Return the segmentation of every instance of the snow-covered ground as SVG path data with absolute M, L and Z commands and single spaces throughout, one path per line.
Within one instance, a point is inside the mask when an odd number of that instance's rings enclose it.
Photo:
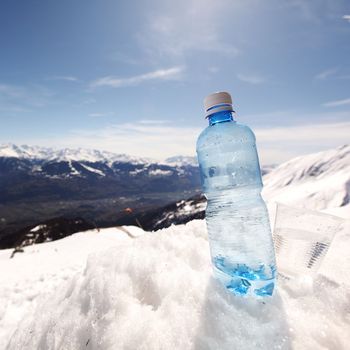
M 212 279 L 205 225 L 203 220 L 196 220 L 184 225 L 174 226 L 155 233 L 143 233 L 139 228 L 127 227 L 131 234 L 117 229 L 107 229 L 76 234 L 61 240 L 25 248 L 25 253 L 16 255 L 14 259 L 9 259 L 11 250 L 0 251 L 0 282 L 1 286 L 0 305 L 0 344 L 5 349 L 222 349 L 348 349 L 350 341 L 350 306 L 349 283 L 346 274 L 333 276 L 333 268 L 341 267 L 345 271 L 350 271 L 350 261 L 347 253 L 350 247 L 350 233 L 344 230 L 333 244 L 315 281 L 304 277 L 290 282 L 280 281 L 277 294 L 263 303 L 232 296 Z
M 11 250 L 0 251 L 0 349 L 162 349 L 250 349 L 314 349 L 345 350 L 350 348 L 350 220 L 344 220 L 316 276 L 300 276 L 289 281 L 280 280 L 276 294 L 263 302 L 236 297 L 227 292 L 212 278 L 205 224 L 203 220 L 195 220 L 185 225 L 175 226 L 149 234 L 136 227 L 115 228 L 82 232 L 58 241 L 26 247 L 24 253 L 18 253 L 10 260 Z M 265 177 L 264 195 L 272 209 L 276 200 L 297 207 L 313 208 L 349 218 L 349 149 L 343 148 L 328 154 L 310 155 L 308 160 L 291 161 L 288 167 L 282 165 Z

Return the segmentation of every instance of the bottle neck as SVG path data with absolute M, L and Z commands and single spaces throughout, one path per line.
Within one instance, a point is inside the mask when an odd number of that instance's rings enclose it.
M 210 115 L 208 118 L 209 122 L 209 126 L 212 126 L 216 124 L 226 122 L 230 122 L 234 121 L 232 113 L 232 111 L 220 111 Z

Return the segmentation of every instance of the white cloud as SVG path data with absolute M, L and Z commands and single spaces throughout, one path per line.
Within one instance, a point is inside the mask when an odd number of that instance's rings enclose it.
M 0 85 L 0 92 L 1 96 L 5 96 L 7 97 L 14 98 L 21 97 L 23 94 L 23 88 L 18 87 L 13 85 L 1 84 Z
M 25 108 L 18 106 L 14 105 L 6 106 L 7 105 L 3 106 L 4 105 L 0 106 L 0 112 L 3 112 L 11 114 L 24 113 L 32 111 L 30 110 L 32 109 Z
M 338 70 L 338 68 L 332 68 L 323 71 L 319 73 L 315 76 L 315 79 L 320 80 L 324 80 L 335 74 Z
M 208 70 L 209 72 L 214 74 L 220 71 L 220 68 L 216 66 L 212 66 L 208 68 Z
M 83 100 L 79 105 L 87 105 L 94 104 L 98 101 L 94 98 L 87 98 Z
M 345 74 L 341 74 L 339 71 L 339 68 L 332 68 L 323 71 L 315 75 L 314 79 L 319 80 L 325 80 L 331 77 L 334 79 L 338 79 L 345 80 L 350 79 L 350 75 Z M 335 74 L 338 73 L 339 72 L 339 74 Z
M 328 107 L 335 107 L 347 105 L 350 105 L 350 98 L 346 98 L 348 99 L 337 100 L 328 102 L 323 104 L 323 106 Z
M 346 20 L 350 23 L 350 15 L 344 15 L 342 18 Z
M 346 80 L 350 79 L 350 75 L 341 75 L 343 76 L 339 76 L 338 79 L 341 79 Z
M 54 76 L 47 79 L 50 80 L 59 80 L 75 82 L 79 80 L 77 77 L 71 76 Z
M 95 130 L 74 130 L 62 137 L 46 139 L 25 140 L 21 139 L 20 143 L 39 144 L 45 146 L 94 148 L 119 153 L 125 153 L 130 155 L 160 159 L 176 155 L 195 155 L 196 139 L 204 127 L 174 126 L 167 121 L 146 120 L 133 123 L 123 123 L 115 125 L 111 125 Z M 338 123 L 301 124 L 292 126 L 262 127 L 253 129 L 256 135 L 261 164 L 273 164 L 280 163 L 296 156 L 333 148 L 349 143 L 350 127 L 350 122 L 336 122 Z
M 322 143 L 332 142 L 336 139 L 343 144 L 349 142 L 350 126 L 350 122 L 342 122 L 338 123 L 310 124 L 292 126 L 261 128 L 256 128 L 256 134 L 260 141 L 261 142 L 271 143 L 278 142 L 300 142 L 315 143 L 315 141 Z M 295 148 L 299 148 L 299 144 L 295 144 Z
M 67 137 L 57 139 L 56 146 L 63 147 L 81 147 L 101 149 L 118 153 L 124 153 L 136 156 L 148 157 L 160 159 L 179 154 L 188 155 L 193 155 L 195 151 L 195 145 L 196 139 L 200 132 L 200 128 L 192 127 L 181 127 L 168 125 L 166 122 L 162 123 L 151 120 L 143 120 L 143 121 L 132 123 L 123 123 L 115 125 L 111 125 L 95 130 L 72 130 Z
M 54 95 L 54 93 L 50 90 L 44 86 L 34 84 L 23 86 L 4 84 L 0 84 L 0 103 L 3 107 L 10 108 L 27 109 L 27 107 L 42 107 L 46 105 L 51 102 Z
M 90 112 L 89 117 L 104 117 L 109 115 L 111 114 L 105 113 L 91 113 Z
M 179 0 L 177 1 L 163 1 L 158 5 L 156 10 L 152 9 L 145 14 L 147 19 L 143 28 L 139 33 L 138 37 L 141 47 L 152 62 L 156 61 L 173 60 L 182 60 L 191 55 L 196 51 L 201 53 L 212 52 L 218 55 L 223 55 L 231 57 L 237 56 L 241 51 L 233 42 L 233 37 L 235 34 L 230 26 L 230 40 L 227 41 L 226 23 L 234 20 L 229 16 L 235 13 L 235 9 L 240 6 L 240 2 L 226 1 L 198 0 Z
M 299 14 L 304 20 L 312 22 L 319 22 L 322 11 L 322 7 L 319 5 L 320 6 L 315 6 L 315 1 L 295 0 L 292 0 L 285 2 L 288 6 L 294 7 L 299 13 Z M 317 3 L 318 0 L 316 0 Z
M 336 123 L 312 124 L 280 127 L 258 128 L 254 130 L 257 138 L 258 147 L 262 164 L 266 164 L 279 163 L 287 160 L 292 157 L 337 147 L 345 144 L 349 144 L 350 126 L 350 122 L 340 122 Z
M 265 80 L 263 77 L 255 75 L 253 75 L 247 74 L 249 75 L 243 74 L 237 74 L 237 78 L 242 81 L 246 83 L 252 84 L 255 85 L 261 84 L 265 82 Z
M 335 18 L 339 17 L 339 13 L 343 11 L 346 6 L 346 1 L 322 0 L 289 0 L 287 1 L 278 1 L 276 2 L 284 4 L 290 8 L 297 10 L 300 18 L 308 22 L 319 25 L 323 24 L 325 19 L 334 21 Z
M 148 119 L 143 119 L 145 120 L 140 120 L 139 123 L 142 124 L 153 125 L 166 124 L 170 122 L 167 120 Z
M 133 86 L 138 85 L 146 81 L 159 80 L 163 81 L 168 80 L 179 80 L 183 77 L 183 73 L 186 67 L 180 66 L 170 68 L 166 69 L 161 69 L 132 77 L 122 78 L 112 76 L 108 76 L 100 78 L 94 81 L 89 86 L 93 88 L 97 87 L 106 86 L 110 87 L 117 88 L 125 86 Z

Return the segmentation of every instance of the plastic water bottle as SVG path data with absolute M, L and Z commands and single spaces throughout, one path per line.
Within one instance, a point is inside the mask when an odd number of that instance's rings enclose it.
M 208 200 L 206 212 L 206 218 L 212 262 L 215 276 L 229 290 L 238 295 L 267 296 L 272 295 L 275 285 L 276 269 L 274 250 L 267 208 L 261 196 L 262 181 L 254 134 L 250 128 L 236 122 L 233 118 L 232 100 L 230 94 L 226 92 L 219 92 L 208 95 L 204 101 L 206 114 L 210 125 L 199 135 L 197 142 L 197 153 L 200 170 L 203 191 Z

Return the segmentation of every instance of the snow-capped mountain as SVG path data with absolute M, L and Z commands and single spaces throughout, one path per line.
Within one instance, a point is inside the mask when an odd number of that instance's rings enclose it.
M 196 157 L 187 156 L 183 156 L 179 155 L 179 156 L 170 157 L 166 159 L 165 159 L 164 163 L 166 164 L 173 165 L 187 165 L 198 166 L 198 162 Z
M 69 148 L 61 149 L 57 149 L 44 147 L 24 145 L 17 145 L 9 143 L 0 145 L 0 157 L 9 157 L 22 159 L 54 161 L 73 161 L 100 162 L 108 163 L 119 162 L 127 162 L 136 164 L 155 163 L 151 159 L 145 158 L 134 157 L 124 154 L 118 154 L 110 152 L 91 149 L 78 148 L 74 149 Z
M 74 215 L 91 220 L 97 225 L 109 226 L 141 223 L 142 227 L 148 230 L 155 230 L 175 224 L 185 223 L 195 218 L 203 218 L 206 202 L 204 197 L 200 196 L 199 171 L 197 166 L 188 165 L 176 166 L 156 163 L 141 163 L 115 162 L 111 164 L 103 162 L 41 160 L 36 158 L 32 159 L 21 159 L 13 157 L 0 157 L 0 197 L 4 205 L 0 207 L 0 242 L 2 229 L 15 233 L 25 226 L 29 227 L 55 217 Z M 298 207 L 321 210 L 345 217 L 350 216 L 350 146 L 344 146 L 336 149 L 295 158 L 273 169 L 263 177 L 264 185 L 263 195 L 268 204 L 278 202 Z M 123 212 L 126 207 L 133 208 L 132 212 Z M 12 246 L 11 240 L 7 240 L 6 246 Z M 36 209 L 33 215 L 33 205 Z
M 77 148 L 70 148 L 58 149 L 47 147 L 24 145 L 17 145 L 10 143 L 5 144 L 0 144 L 0 157 L 36 160 L 57 161 L 84 161 L 93 163 L 94 162 L 102 162 L 110 164 L 114 162 L 126 162 L 136 164 L 147 164 L 156 163 L 174 166 L 182 166 L 187 165 L 198 166 L 197 158 L 193 156 L 185 156 L 179 155 L 167 158 L 161 162 L 154 159 L 142 157 L 136 157 L 125 154 L 121 154 L 93 149 Z
M 124 154 L 119 154 L 103 151 L 79 148 L 75 149 L 66 148 L 64 149 L 57 149 L 34 146 L 23 145 L 19 146 L 12 144 L 4 144 L 0 146 L 0 170 L 4 173 L 8 172 L 25 171 L 27 174 L 52 178 L 93 177 L 111 176 L 116 172 L 118 167 L 128 168 L 129 175 L 133 177 L 144 175 L 151 177 L 168 176 L 177 173 L 180 175 L 186 175 L 185 167 L 197 167 L 194 157 L 185 157 L 179 156 L 171 158 L 161 162 L 146 158 L 135 157 Z
M 122 211 L 127 207 L 136 208 L 140 210 L 156 208 L 178 199 L 188 197 L 196 193 L 200 186 L 199 170 L 197 165 L 191 165 L 188 161 L 181 163 L 180 159 L 173 164 L 94 150 L 74 149 L 55 150 L 48 148 L 10 145 L 0 146 L 0 247 L 4 241 L 4 235 L 13 235 L 23 228 L 38 223 L 45 222 L 51 218 L 79 216 L 93 221 L 98 225 L 112 225 L 126 214 Z M 6 246 L 14 244 L 12 239 L 6 239 Z
M 270 202 L 281 202 L 285 204 L 290 204 L 311 209 L 322 210 L 348 206 L 350 202 L 350 146 L 346 145 L 339 148 L 298 157 L 282 164 L 273 170 L 264 177 L 264 185 L 263 196 Z

